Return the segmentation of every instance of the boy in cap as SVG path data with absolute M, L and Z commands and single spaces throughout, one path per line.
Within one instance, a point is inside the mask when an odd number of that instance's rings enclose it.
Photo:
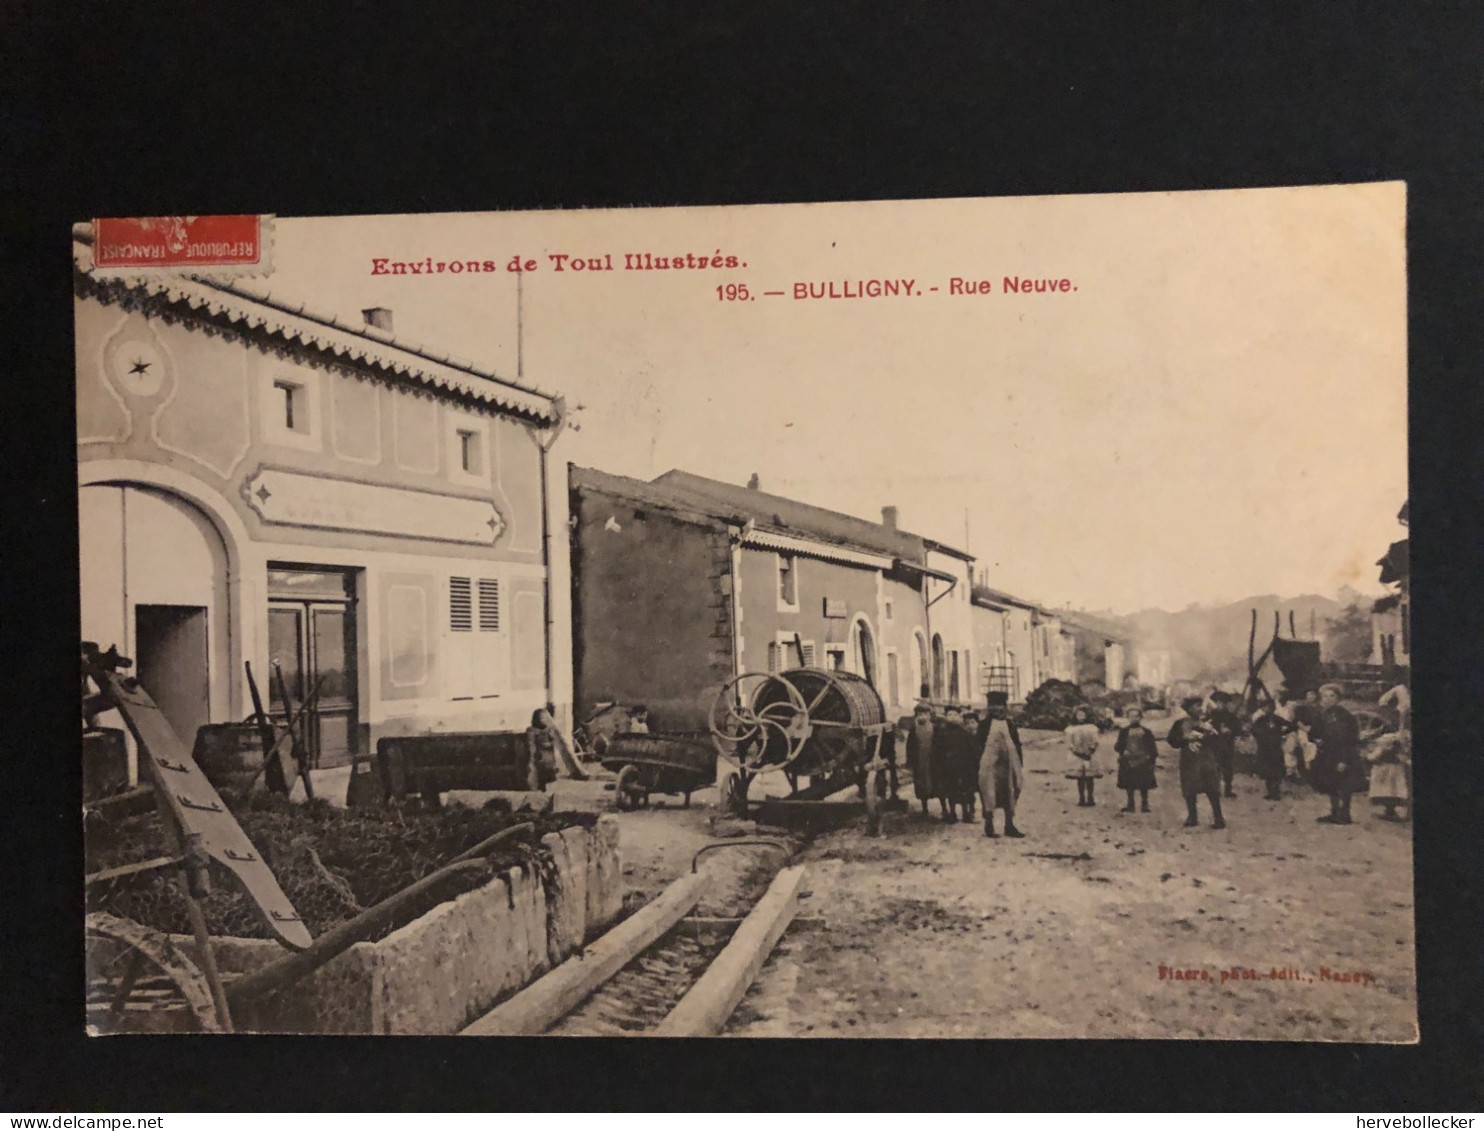
M 1198 823 L 1197 799 L 1202 793 L 1208 798 L 1213 814 L 1213 829 L 1226 828 L 1221 805 L 1221 781 L 1219 767 L 1207 743 L 1215 731 L 1201 719 L 1202 701 L 1199 697 L 1189 697 L 1180 704 L 1187 715 L 1175 722 L 1167 737 L 1168 744 L 1180 750 L 1180 782 L 1188 813 L 1185 827 L 1195 827 Z
M 1214 732 L 1205 742 L 1215 757 L 1223 785 L 1224 796 L 1231 799 L 1236 796 L 1233 788 L 1236 738 L 1242 728 L 1241 721 L 1232 708 L 1233 696 L 1223 691 L 1215 691 L 1212 696 L 1212 707 L 1206 714 L 1206 723 Z
M 1330 795 L 1330 814 L 1318 818 L 1318 822 L 1347 825 L 1352 823 L 1350 808 L 1352 794 L 1365 785 L 1367 768 L 1360 754 L 1360 739 L 1358 723 L 1353 715 L 1340 704 L 1342 689 L 1339 684 L 1329 683 L 1320 687 L 1318 716 L 1311 730 L 1311 739 L 1318 746 L 1310 766 L 1310 780 L 1315 788 Z

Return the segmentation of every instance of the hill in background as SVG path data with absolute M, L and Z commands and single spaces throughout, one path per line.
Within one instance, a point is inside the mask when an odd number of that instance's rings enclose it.
M 1275 610 L 1281 617 L 1281 635 L 1291 637 L 1290 616 L 1298 639 L 1320 641 L 1325 660 L 1362 661 L 1369 659 L 1369 609 L 1373 598 L 1346 587 L 1334 598 L 1314 594 L 1286 597 L 1271 594 L 1256 596 L 1217 606 L 1193 605 L 1176 613 L 1154 608 L 1123 616 L 1098 614 L 1125 627 L 1134 652 L 1169 652 L 1171 679 L 1220 684 L 1239 684 L 1245 679 L 1247 650 L 1253 608 L 1257 610 L 1256 654 L 1261 655 L 1273 635 Z

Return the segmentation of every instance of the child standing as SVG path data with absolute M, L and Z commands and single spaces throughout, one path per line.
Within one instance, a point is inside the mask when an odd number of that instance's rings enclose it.
M 1407 805 L 1410 813 L 1410 791 L 1408 785 L 1408 773 L 1411 761 L 1410 729 L 1403 729 L 1393 734 L 1383 735 L 1377 743 L 1369 778 L 1369 800 L 1373 804 L 1385 807 L 1379 816 L 1384 820 L 1397 821 L 1402 819 L 1396 811 L 1398 806 Z
M 1069 763 L 1066 776 L 1076 780 L 1079 797 L 1078 806 L 1090 807 L 1095 805 L 1094 788 L 1096 779 L 1103 775 L 1096 758 L 1099 740 L 1099 731 L 1092 719 L 1091 709 L 1083 704 L 1074 709 L 1072 723 L 1065 730 L 1069 748 Z
M 1127 792 L 1127 804 L 1122 811 L 1130 813 L 1135 812 L 1134 797 L 1136 790 L 1140 794 L 1142 812 L 1150 812 L 1148 792 L 1158 786 L 1155 779 L 1156 741 L 1152 732 L 1142 724 L 1142 708 L 1132 705 L 1127 712 L 1128 723 L 1120 730 L 1115 743 L 1115 751 L 1118 755 L 1117 787 Z
M 1167 737 L 1168 744 L 1180 750 L 1180 782 L 1188 813 L 1185 827 L 1194 827 L 1198 824 L 1197 799 L 1202 793 L 1208 798 L 1213 814 L 1213 829 L 1226 828 L 1221 805 L 1221 774 L 1216 758 L 1207 745 L 1207 741 L 1216 731 L 1202 719 L 1202 700 L 1198 697 L 1190 697 L 1181 703 L 1185 716 L 1175 722 Z
M 1282 800 L 1282 784 L 1285 774 L 1284 740 L 1287 735 L 1297 730 L 1296 724 L 1279 716 L 1272 700 L 1268 699 L 1259 704 L 1257 717 L 1252 721 L 1250 728 L 1252 736 L 1256 743 L 1256 764 L 1259 775 L 1267 786 L 1266 800 Z

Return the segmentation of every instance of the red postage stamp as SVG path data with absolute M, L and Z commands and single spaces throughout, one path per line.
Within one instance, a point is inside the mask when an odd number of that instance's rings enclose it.
M 156 274 L 205 273 L 215 275 L 238 274 L 267 274 L 271 269 L 272 217 L 260 215 L 219 215 L 95 219 L 93 225 L 93 273 L 98 274 Z

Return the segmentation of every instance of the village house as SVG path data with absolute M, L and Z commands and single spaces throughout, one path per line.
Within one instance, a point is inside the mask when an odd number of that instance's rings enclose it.
M 936 703 L 974 703 L 980 698 L 980 678 L 974 667 L 975 649 L 972 624 L 972 584 L 974 557 L 966 552 L 936 541 L 924 539 L 927 569 L 924 574 L 929 658 L 929 697 Z
M 1007 692 L 1011 703 L 1019 704 L 1040 682 L 1037 677 L 1035 623 L 1038 607 L 1034 603 L 990 587 L 982 580 L 971 589 L 971 615 L 975 650 L 981 658 L 981 683 L 986 691 L 993 690 Z
M 1062 615 L 1062 630 L 1069 643 L 1073 675 L 1067 678 L 1078 684 L 1101 684 L 1109 690 L 1122 690 L 1130 674 L 1126 635 L 1121 629 L 1093 615 L 1080 612 L 1069 612 Z
M 579 713 L 606 702 L 644 703 L 659 730 L 701 730 L 718 691 L 738 673 L 779 671 L 802 664 L 849 671 L 865 677 L 879 690 L 890 718 L 909 714 L 922 688 L 936 681 L 948 692 L 957 663 L 959 696 L 972 642 L 953 616 L 927 604 L 937 598 L 951 602 L 962 573 L 929 565 L 926 541 L 897 527 L 894 508 L 885 508 L 880 524 L 771 494 L 676 470 L 647 481 L 570 466 L 574 679 Z
M 1409 538 L 1390 544 L 1385 555 L 1376 564 L 1381 567 L 1379 577 L 1381 583 L 1391 588 L 1391 592 L 1374 603 L 1372 611 L 1372 663 L 1388 667 L 1410 667 L 1411 642 Z M 1409 525 L 1409 504 L 1405 503 L 1397 515 L 1398 522 L 1405 526 Z
M 984 574 L 972 590 L 973 631 L 975 647 L 983 658 L 980 677 L 985 690 L 1007 691 L 1012 703 L 1023 703 L 1029 693 L 1050 679 L 1079 684 L 1102 683 L 1111 688 L 1121 688 L 1127 675 L 1126 640 L 1121 630 L 1090 614 L 1056 610 L 990 587 Z
M 553 699 L 564 716 L 570 709 L 564 523 L 548 521 L 547 452 L 565 419 L 561 399 L 395 338 L 389 310 L 368 310 L 365 325 L 347 325 L 271 295 L 259 284 L 180 276 L 97 278 L 88 272 L 92 237 L 84 225 L 74 238 L 82 635 L 134 658 L 138 677 L 188 744 L 202 723 L 242 720 L 254 710 L 243 666 L 249 661 L 265 703 L 283 713 L 270 673 L 278 665 L 295 704 L 320 686 L 309 738 L 319 766 L 344 765 L 382 736 L 447 731 L 524 729 L 533 709 Z M 560 601 L 547 600 L 554 567 Z

